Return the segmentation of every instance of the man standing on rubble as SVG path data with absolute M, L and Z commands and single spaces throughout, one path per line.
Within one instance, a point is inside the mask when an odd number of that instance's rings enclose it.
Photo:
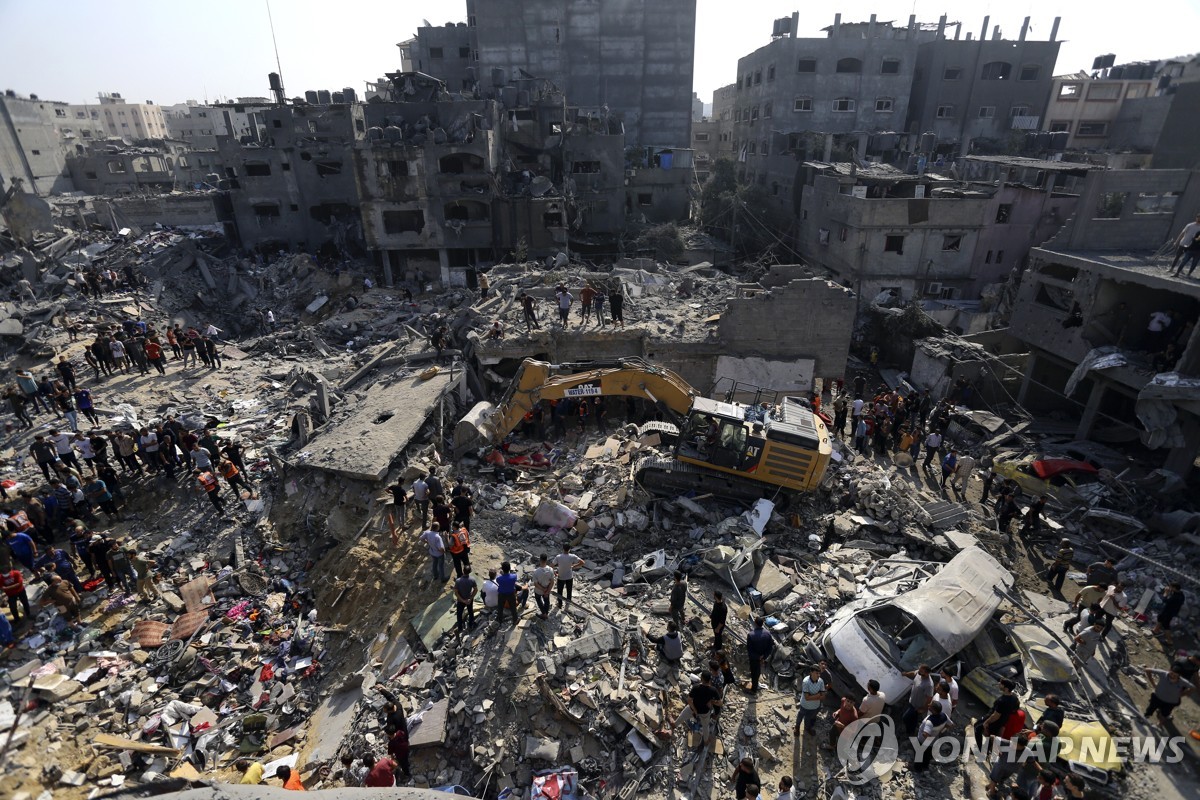
M 929 471 L 931 462 L 938 456 L 943 440 L 943 435 L 934 429 L 926 438 L 924 444 L 926 451 L 926 455 L 923 462 L 923 469 L 927 472 Z
M 566 596 L 565 603 L 571 605 L 573 597 L 573 571 L 584 566 L 585 562 L 577 556 L 571 553 L 569 543 L 563 543 L 562 552 L 555 557 L 554 564 L 557 577 L 556 593 L 557 599 L 557 608 L 562 609 L 564 605 L 564 588 Z
M 623 297 L 620 281 L 618 279 L 609 294 L 609 299 L 610 311 L 614 325 L 619 324 L 624 329 L 623 310 L 624 295 Z
M 726 627 L 728 612 L 728 607 L 725 602 L 723 592 L 717 590 L 714 594 L 714 600 L 710 615 L 710 623 L 713 633 L 713 640 L 712 651 L 719 651 L 723 649 L 723 637 Z
M 439 524 L 435 522 L 418 537 L 427 544 L 431 561 L 432 581 L 440 583 L 444 583 L 447 579 L 444 562 L 445 558 L 445 543 L 441 533 Z
M 471 576 L 471 570 L 469 564 L 454 583 L 453 587 L 456 603 L 456 630 L 460 633 L 475 626 L 474 600 L 478 590 L 476 582 Z
M 935 688 L 929 665 L 921 664 L 916 671 L 906 671 L 902 673 L 905 677 L 912 679 L 912 685 L 909 696 L 908 706 L 904 713 L 903 720 L 907 736 L 913 736 L 928 710 L 934 695 Z
M 808 676 L 803 679 L 801 686 L 798 717 L 794 729 L 794 735 L 799 737 L 802 725 L 808 735 L 815 736 L 818 715 L 826 694 L 826 685 L 820 674 L 820 668 L 814 664 L 809 667 Z
M 448 545 L 456 575 L 460 577 L 466 575 L 470 572 L 470 538 L 469 531 L 464 524 L 450 531 L 448 535 Z
M 561 325 L 564 329 L 569 327 L 569 310 L 574 298 L 566 287 L 560 287 L 556 294 L 558 311 Z
M 540 328 L 540 324 L 537 317 L 534 298 L 523 290 L 520 294 L 524 320 L 528 333 L 534 328 Z
M 501 564 L 500 573 L 496 580 L 498 592 L 499 615 L 497 620 L 501 623 L 505 610 L 511 608 L 512 614 L 513 627 L 516 628 L 519 622 L 518 601 L 518 594 L 523 588 L 520 584 L 516 572 L 512 570 L 510 562 L 505 561 Z
M 840 437 L 844 434 L 844 430 L 847 416 L 848 403 L 845 394 L 838 394 L 833 403 L 835 413 L 833 429 L 834 433 Z
M 424 475 L 419 475 L 412 485 L 412 497 L 420 511 L 421 515 L 421 523 L 424 528 L 428 523 L 428 518 L 430 491 Z
M 1061 593 L 1067 572 L 1072 564 L 1074 556 L 1074 550 L 1069 539 L 1062 538 L 1054 559 L 1047 572 L 1047 584 L 1054 589 L 1056 593 Z
M 671 589 L 669 599 L 669 611 L 671 618 L 676 624 L 679 630 L 683 630 L 686 623 L 685 614 L 685 608 L 687 593 L 687 585 L 682 571 L 676 570 L 674 574 L 674 582 Z
M 747 637 L 746 645 L 751 680 L 749 692 L 758 692 L 760 678 L 763 666 L 774 653 L 776 646 L 775 642 L 769 631 L 765 630 L 765 619 L 759 615 L 754 622 L 754 628 Z
M 547 555 L 541 554 L 538 561 L 538 566 L 532 573 L 533 592 L 538 611 L 539 618 L 543 620 L 548 619 L 550 608 L 550 596 L 554 581 L 554 571 L 549 565 Z
M 580 321 L 581 325 L 590 321 L 593 303 L 597 290 L 591 285 L 590 281 L 585 281 L 579 295 L 580 305 Z
M 220 488 L 219 483 L 215 475 L 209 470 L 201 471 L 197 476 L 198 490 L 205 492 L 210 501 L 216 509 L 219 514 L 224 515 L 225 512 L 223 499 L 220 496 Z

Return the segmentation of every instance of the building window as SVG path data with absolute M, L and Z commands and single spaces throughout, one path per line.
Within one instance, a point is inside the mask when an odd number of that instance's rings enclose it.
M 833 112 L 853 112 L 855 109 L 855 99 L 847 97 L 842 97 L 833 101 Z
M 1094 83 L 1088 86 L 1087 99 L 1090 101 L 1115 101 L 1120 99 L 1122 86 L 1118 83 Z
M 471 51 L 469 47 L 459 47 L 459 57 L 462 59 L 469 59 Z
M 750 116 L 750 120 L 752 123 L 758 120 L 759 116 L 759 107 L 755 106 L 751 109 Z
M 776 67 L 773 63 L 767 67 L 767 81 L 770 82 L 775 80 L 776 72 Z
M 87 117 L 86 116 L 85 112 L 81 111 L 77 111 L 76 114 L 76 118 L 79 119 L 84 119 Z
M 763 106 L 763 110 L 762 115 L 764 119 L 771 118 L 773 110 L 773 106 L 772 102 L 768 101 Z
M 797 73 L 815 73 L 817 62 L 815 58 L 802 57 L 798 61 Z
M 979 75 L 981 80 L 1011 80 L 1012 65 L 1009 62 L 997 61 L 984 64 Z
M 1005 203 L 998 206 L 995 222 L 999 224 L 1003 224 L 1009 222 L 1014 204 L 1009 203 Z
M 708 142 L 710 137 L 709 133 L 694 133 L 694 141 L 699 142 Z
M 757 151 L 757 141 L 750 141 L 747 147 L 747 151 L 749 155 L 756 155 Z
M 961 68 L 955 67 L 945 67 L 943 75 L 943 80 L 952 81 L 960 80 L 962 72 Z
M 769 143 L 767 139 L 762 139 L 760 145 L 760 155 L 765 156 L 769 156 L 770 154 Z
M 1010 112 L 1010 118 L 1029 116 L 1029 107 L 1021 105 L 1016 105 L 1011 107 Z
M 808 97 L 796 98 L 794 101 L 794 112 L 808 112 L 812 111 L 812 98 Z
M 991 264 L 993 261 L 993 257 L 994 255 L 992 250 L 987 250 L 985 258 L 985 264 Z
M 742 87 L 742 76 L 738 75 L 736 86 L 736 91 L 741 91 Z
M 419 232 L 425 227 L 424 213 L 419 210 L 408 211 L 398 210 L 387 210 L 382 213 L 385 234 L 399 234 L 409 232 Z
M 37 156 L 41 155 L 41 151 L 36 149 L 34 149 L 30 151 L 32 155 Z
M 430 47 L 429 54 L 431 59 L 442 59 L 444 56 L 443 47 Z
M 1019 81 L 1034 81 L 1038 80 L 1040 73 L 1040 67 L 1037 65 L 1026 65 L 1021 68 L 1019 76 Z
M 854 74 L 861 73 L 862 69 L 862 64 L 861 60 L 854 58 L 842 58 L 837 61 L 836 66 L 836 72 Z
M 1060 86 L 1058 97 L 1059 101 L 1070 101 L 1078 99 L 1081 91 L 1081 84 L 1075 83 L 1065 83 Z
M 936 118 L 943 119 L 953 118 L 954 114 L 954 105 L 938 105 L 936 111 Z
M 1107 122 L 1089 121 L 1080 121 L 1076 131 L 1076 136 L 1081 137 L 1102 137 L 1106 135 L 1107 129 Z
M 754 84 L 757 85 L 761 84 L 762 80 L 762 70 L 760 69 L 755 71 L 754 76 Z
M 742 117 L 741 110 L 737 108 L 734 112 L 734 122 L 740 122 Z
M 887 235 L 885 238 L 884 252 L 893 252 L 899 254 L 903 253 L 904 235 Z
M 893 98 L 877 98 L 875 105 L 875 111 L 881 113 L 889 113 L 893 111 Z
M 942 251 L 958 252 L 960 251 L 963 237 L 962 235 L 943 235 Z
M 653 205 L 653 193 L 640 193 L 637 195 L 638 205 L 640 206 L 647 207 Z
M 1004 250 L 1000 249 L 996 251 L 996 256 L 995 263 L 999 264 L 1003 263 L 1004 255 Z
M 1115 219 L 1121 217 L 1124 205 L 1128 196 L 1128 192 L 1106 192 L 1101 194 L 1094 213 L 1094 218 L 1101 219 Z
M 57 117 L 66 117 L 66 111 L 60 108 L 56 108 L 55 113 Z
M 1148 89 L 1148 85 L 1144 84 L 1135 84 L 1129 86 L 1126 93 L 1126 99 L 1134 99 L 1146 97 Z
M 1169 192 L 1162 194 L 1142 192 L 1137 195 L 1134 214 L 1163 214 L 1174 213 L 1179 194 L 1178 192 Z
M 995 106 L 980 106 L 978 113 L 978 118 L 983 119 L 989 119 L 995 116 Z
M 895 58 L 884 58 L 881 63 L 880 74 L 899 74 L 900 70 L 900 60 Z
M 265 177 L 271 175 L 271 169 L 269 163 L 246 163 L 244 167 L 244 174 L 248 177 Z
M 1050 123 L 1049 130 L 1051 132 L 1069 132 L 1071 128 L 1071 121 L 1054 121 Z

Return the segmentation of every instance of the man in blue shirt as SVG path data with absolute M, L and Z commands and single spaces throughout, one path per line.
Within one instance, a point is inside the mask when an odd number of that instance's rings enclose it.
M 764 626 L 764 618 L 760 616 L 755 618 L 754 629 L 747 637 L 746 645 L 749 661 L 751 680 L 750 692 L 757 692 L 762 666 L 773 653 L 776 646 L 773 638 Z
M 499 604 L 499 617 L 501 622 L 506 608 L 512 608 L 513 627 L 517 626 L 519 619 L 517 608 L 517 593 L 520 588 L 517 574 L 511 570 L 510 562 L 502 562 L 500 573 L 497 579 Z
M 37 547 L 31 537 L 24 533 L 16 532 L 10 530 L 6 534 L 5 540 L 16 559 L 36 577 L 40 573 L 35 567 L 35 562 L 37 555 Z

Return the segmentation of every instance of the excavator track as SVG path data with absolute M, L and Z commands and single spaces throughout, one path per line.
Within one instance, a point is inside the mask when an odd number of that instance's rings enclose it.
M 650 493 L 665 496 L 675 496 L 694 491 L 702 494 L 709 493 L 723 499 L 750 504 L 776 491 L 777 487 L 767 486 L 759 482 L 669 459 L 647 457 L 636 464 L 633 474 L 634 479 Z
M 639 438 L 652 434 L 658 434 L 662 443 L 669 446 L 673 445 L 678 438 L 679 434 L 679 427 L 672 423 L 666 422 L 653 421 L 644 424 L 639 427 L 637 431 Z

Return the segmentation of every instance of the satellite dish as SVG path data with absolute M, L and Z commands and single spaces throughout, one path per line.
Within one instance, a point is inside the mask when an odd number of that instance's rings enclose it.
M 123 145 L 128 146 L 132 146 L 134 143 L 131 138 L 127 136 L 123 136 L 121 140 Z

